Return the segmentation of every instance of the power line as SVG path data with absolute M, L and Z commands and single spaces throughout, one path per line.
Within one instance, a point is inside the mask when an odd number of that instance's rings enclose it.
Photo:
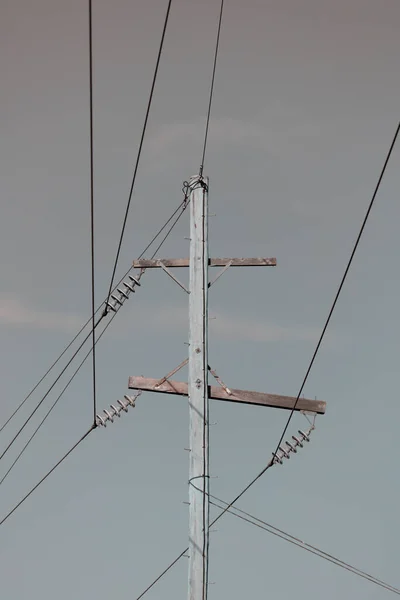
M 40 423 L 26 443 L 3 477 L 0 481 L 0 485 L 1 485 L 19 460 L 49 416 L 52 411 L 61 398 L 92 352 L 91 348 L 54 402 Z M 165 242 L 178 222 L 186 208 L 187 194 L 185 191 L 185 198 L 171 216 L 146 247 L 139 257 L 142 257 L 148 249 L 171 222 L 176 215 L 176 217 L 152 255 L 152 259 Z M 117 313 L 114 313 L 95 342 L 97 344 L 115 317 Z M 77 352 L 81 349 L 83 345 L 90 335 L 89 333 L 80 347 Z M 76 355 L 75 353 L 70 362 L 71 362 Z M 43 398 L 41 402 L 45 399 Z
M 15 466 L 37 434 L 45 422 L 76 376 L 88 358 L 92 353 L 92 347 L 89 351 L 85 356 L 58 396 L 49 409 L 31 436 L 27 441 L 24 446 L 15 459 L 5 474 L 0 481 L 0 485 L 2 484 Z M 95 341 L 95 344 L 97 344 L 107 329 L 111 324 L 117 313 L 114 313 L 111 318 Z
M 48 471 L 45 475 L 11 510 L 0 522 L 0 526 L 4 524 L 13 513 L 24 503 L 37 488 L 41 485 L 66 458 L 83 442 L 90 433 L 94 430 L 95 426 L 92 425 L 90 429 L 72 446 L 68 452 L 64 454 L 62 458 Z
M 381 173 L 369 204 L 367 212 L 358 235 L 349 260 L 328 316 L 309 366 L 307 370 L 295 402 L 281 436 L 273 457 L 268 463 L 250 482 L 223 510 L 210 524 L 210 528 L 214 524 L 265 474 L 268 469 L 274 465 L 274 460 L 285 435 L 302 392 L 324 337 L 344 284 L 367 221 L 379 189 L 400 130 L 400 122 L 399 122 L 383 166 Z M 164 572 L 165 573 L 177 562 L 176 558 Z M 163 577 L 159 576 L 148 588 L 149 589 Z M 188 548 L 179 556 L 182 556 L 190 549 Z
M 19 411 L 30 397 L 36 390 L 69 349 L 74 343 L 89 323 L 91 320 L 91 316 L 77 333 L 70 343 L 67 345 L 55 361 L 51 365 L 39 381 L 35 385 L 24 399 L 20 403 L 10 416 L 0 428 L 0 434 L 8 424 Z M 98 312 L 99 308 L 96 312 Z
M 96 424 L 96 356 L 95 349 L 96 343 L 95 320 L 95 249 L 94 242 L 95 238 L 94 213 L 94 157 L 93 128 L 93 54 L 92 31 L 92 0 L 89 0 L 88 4 L 89 16 L 89 81 L 90 103 L 90 194 L 91 236 L 91 293 L 92 323 L 92 368 L 93 390 L 93 423 Z
M 202 176 L 205 159 L 208 137 L 209 128 L 211 112 L 212 103 L 214 90 L 215 76 L 218 56 L 219 48 L 220 34 L 221 30 L 222 20 L 224 5 L 224 0 L 221 0 L 218 28 L 215 50 L 211 83 L 208 108 L 206 122 L 205 134 L 202 155 L 200 170 L 200 176 Z
M 178 212 L 180 210 L 179 214 L 178 215 L 157 247 L 153 254 L 151 258 L 154 258 L 171 233 L 175 226 L 177 224 L 186 208 L 186 198 L 180 205 L 176 211 L 173 214 L 167 223 L 168 225 Z M 143 257 L 144 252 L 143 252 L 139 258 Z M 163 230 L 166 227 L 164 226 Z
M 89 356 L 93 352 L 91 348 L 61 392 L 41 422 L 27 442 L 22 450 L 7 472 L 0 481 L 1 485 L 20 458 L 36 435 L 54 408 Z M 87 436 L 96 426 L 95 423 L 88 431 L 63 457 L 31 490 L 6 516 L 0 523 L 0 527 L 15 511 L 67 457 Z M 169 236 L 182 215 L 186 207 L 186 198 L 178 207 L 145 249 L 140 256 L 141 258 L 155 240 L 171 221 L 181 208 L 182 209 L 167 232 L 159 245 L 156 249 L 152 256 L 153 258 Z M 97 344 L 117 314 L 115 312 L 97 339 L 95 344 Z
M 233 502 L 229 503 L 213 495 L 209 494 L 210 498 L 215 500 L 224 504 L 225 506 L 221 506 L 211 500 L 210 503 L 223 511 L 211 522 L 210 527 L 218 521 L 224 514 L 228 512 L 232 515 L 260 528 L 265 530 L 274 535 L 326 560 L 359 576 L 368 580 L 373 583 L 397 594 L 400 594 L 400 590 L 369 574 L 321 550 L 316 547 L 309 544 L 242 510 L 232 506 Z M 139 600 L 166 575 L 173 566 L 190 550 L 187 546 L 168 566 L 135 600 Z M 236 514 L 234 511 L 241 514 Z
M 116 271 L 125 231 L 128 216 L 132 197 L 134 188 L 144 140 L 147 128 L 148 120 L 153 98 L 155 86 L 157 78 L 160 61 L 163 49 L 166 30 L 168 22 L 172 0 L 169 0 L 162 33 L 157 59 L 150 92 L 145 118 L 140 141 L 130 190 L 121 232 L 116 256 L 113 268 L 107 300 L 109 301 L 112 289 Z
M 5 455 L 14 443 L 44 401 L 80 351 L 87 340 L 91 337 L 92 333 L 90 331 L 56 379 L 45 394 L 11 441 L 0 456 L 0 462 Z M 158 231 L 139 256 L 141 258 L 171 222 L 177 214 L 179 214 L 156 249 L 153 255 L 153 258 L 168 237 L 179 220 L 187 206 L 187 193 L 184 189 L 184 200 L 178 206 L 166 222 Z M 91 316 L 86 322 L 67 347 L 63 351 L 58 358 L 51 366 L 44 375 L 24 399 L 1 428 L 0 433 L 16 414 L 58 362 L 76 340 L 91 320 Z M 133 267 L 130 268 L 118 283 L 114 289 L 116 289 L 132 269 Z M 103 312 L 95 325 L 96 328 L 107 313 Z M 98 308 L 95 314 L 97 314 L 106 300 Z
M 9 423 L 24 405 L 27 401 L 53 369 L 77 339 L 93 318 L 89 316 L 89 319 L 83 324 L 81 328 L 74 337 L 50 366 L 42 377 L 34 386 L 0 428 L 0 434 Z M 139 260 L 143 256 L 168 225 L 183 206 L 185 206 L 187 199 L 187 195 L 167 221 L 155 235 L 139 256 Z M 113 289 L 114 292 L 131 271 L 133 267 L 130 267 Z M 107 299 L 106 297 L 102 303 L 100 304 L 95 313 L 96 314 L 100 311 Z M 155 253 L 157 253 L 163 243 L 169 234 L 165 237 L 162 241 L 159 247 L 157 248 Z
M 91 336 L 93 332 L 89 332 L 89 333 L 72 356 L 53 383 L 31 413 L 6 447 L 0 456 L 0 462 L 4 457 L 5 455 L 12 446 L 33 417 L 34 415 L 55 386 L 67 369 L 71 363 L 80 351 L 86 342 Z M 100 323 L 103 317 L 101 316 L 96 323 L 95 328 Z
M 367 573 L 332 555 L 327 553 L 312 545 L 307 543 L 300 539 L 236 507 L 227 510 L 231 515 L 268 532 L 317 556 L 353 573 L 354 574 L 365 579 L 394 593 L 400 595 L 400 589 L 397 588 Z M 210 499 L 210 504 L 222 510 L 224 507 Z M 221 503 L 227 505 L 228 503 L 210 494 L 209 496 Z
M 326 321 L 311 360 L 300 388 L 293 407 L 290 413 L 272 458 L 269 462 L 237 496 L 217 518 L 216 521 L 247 492 L 265 473 L 269 468 L 273 466 L 277 453 L 285 435 L 292 418 L 300 397 L 312 368 L 326 332 L 348 273 L 365 227 L 380 186 L 400 130 L 400 121 L 399 123 L 388 152 L 385 161 L 362 224 L 343 276 L 333 302 Z
M 158 576 L 158 578 L 153 581 L 151 585 L 147 588 L 138 596 L 136 600 L 140 600 L 160 579 L 182 558 L 186 553 L 188 550 L 188 548 L 183 552 Z
M 213 66 L 206 121 L 203 148 L 199 173 L 199 181 L 201 182 L 206 153 L 210 120 L 215 80 L 216 69 L 223 12 L 224 4 L 224 0 L 221 0 L 217 35 L 214 56 Z M 203 528 L 203 548 L 202 553 L 203 561 L 202 596 L 203 600 L 206 600 L 208 595 L 208 562 L 209 538 L 206 527 Z M 209 438 L 209 427 L 208 420 L 204 419 L 203 428 L 203 475 L 206 471 L 206 467 L 209 462 L 209 444 L 204 441 Z M 206 521 L 208 497 L 203 494 L 203 521 Z M 204 397 L 203 414 L 206 416 L 208 403 L 207 394 Z M 207 366 L 204 362 L 204 352 L 203 354 L 203 373 L 207 371 Z M 203 328 L 204 326 L 204 319 L 207 319 L 207 315 L 203 315 Z M 204 303 L 204 289 L 203 287 L 203 305 Z M 204 228 L 204 216 L 203 218 L 203 230 Z M 204 483 L 206 486 L 206 479 Z
M 296 401 L 289 415 L 288 419 L 276 448 L 274 455 L 275 456 L 282 442 L 293 416 L 297 404 L 305 386 L 328 327 L 337 304 L 356 252 L 374 203 L 395 145 L 397 140 L 400 129 L 400 122 L 399 122 L 384 163 L 370 202 L 355 243 L 344 273 L 337 291 L 332 305 L 315 349 L 303 380 L 297 396 Z

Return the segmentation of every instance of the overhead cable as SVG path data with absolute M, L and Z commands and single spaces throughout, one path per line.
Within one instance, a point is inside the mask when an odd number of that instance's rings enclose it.
M 400 595 L 400 589 L 397 588 L 379 579 L 324 551 L 286 532 L 236 507 L 228 508 L 229 513 L 234 516 L 265 531 L 286 541 L 338 566 L 351 572 L 356 575 L 365 579 L 396 594 Z M 228 503 L 210 494 L 209 497 L 217 501 L 210 500 L 210 504 L 222 510 L 225 508 L 220 504 L 227 505 Z
M 95 428 L 92 424 L 92 427 L 71 447 L 69 451 L 64 454 L 63 456 L 41 479 L 4 517 L 0 521 L 0 526 L 2 526 L 15 511 L 21 506 L 40 485 L 49 477 L 58 466 L 62 464 L 62 463 L 86 438 Z
M 221 0 L 219 16 L 218 28 L 215 48 L 213 66 L 212 75 L 209 98 L 204 139 L 202 155 L 200 169 L 200 178 L 203 174 L 203 170 L 205 159 L 207 146 L 211 112 L 214 90 L 215 78 L 218 55 L 221 29 L 223 13 L 224 5 L 224 0 Z
M 210 525 L 210 527 L 224 515 L 276 462 L 278 455 L 279 448 L 281 445 L 301 394 L 307 380 L 324 337 L 341 292 L 362 235 L 385 173 L 390 158 L 399 134 L 400 128 L 400 121 L 397 127 L 377 183 L 375 188 L 359 233 L 337 292 L 320 337 L 317 346 L 307 370 L 293 408 L 288 419 L 271 460 L 267 464 L 250 482 L 234 499 L 230 502 Z M 162 575 L 157 577 L 147 589 L 149 591 L 176 562 L 179 559 L 175 559 L 164 571 Z M 179 558 L 185 555 L 189 548 L 186 548 Z M 143 593 L 139 598 L 143 597 Z
M 113 286 L 115 276 L 121 249 L 128 217 L 132 197 L 134 189 L 140 160 L 151 107 L 159 68 L 160 61 L 164 45 L 165 34 L 167 28 L 172 0 L 168 0 L 168 4 L 160 43 L 150 92 L 145 117 L 144 123 L 140 140 L 134 171 L 123 222 L 119 241 L 111 278 L 107 300 L 109 300 Z
M 398 137 L 400 129 L 400 121 L 398 124 L 387 155 L 367 210 L 357 237 L 349 259 L 332 304 L 314 352 L 297 395 L 296 401 L 290 413 L 277 446 L 275 453 L 276 454 L 281 444 L 291 421 L 297 405 L 315 361 L 338 301 L 358 247 L 379 190 L 388 164 Z
M 0 486 L 12 470 L 16 465 L 47 419 L 84 364 L 93 351 L 90 349 L 59 395 L 53 403 L 38 426 L 23 447 L 5 474 L 0 481 Z M 169 224 L 173 221 L 166 233 L 152 255 L 152 259 L 154 257 L 165 242 L 178 222 L 186 208 L 187 204 L 187 196 L 185 193 L 185 198 L 167 221 L 150 242 L 139 256 L 140 259 L 144 254 Z M 95 342 L 97 344 L 115 317 L 117 312 L 114 313 Z M 70 362 L 71 362 L 76 355 L 75 353 Z M 87 340 L 90 335 L 83 341 L 83 343 Z M 97 417 L 95 422 L 98 424 Z M 44 397 L 40 403 L 43 403 Z M 83 344 L 82 344 L 78 350 L 79 351 Z M 121 284 L 120 281 L 117 286 Z

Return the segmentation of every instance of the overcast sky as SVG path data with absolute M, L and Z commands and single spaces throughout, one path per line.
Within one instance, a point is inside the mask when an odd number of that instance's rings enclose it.
M 395 0 L 226 0 L 205 173 L 210 179 L 210 256 L 277 256 L 277 268 L 229 270 L 210 293 L 210 362 L 228 386 L 296 396 L 349 256 L 399 119 L 399 2 Z M 90 314 L 90 270 L 88 36 L 87 1 L 2 0 L 0 14 L 0 111 L 1 251 L 0 330 L 2 399 L 0 406 L 0 425 L 10 415 Z M 396 148 L 332 322 L 304 392 L 328 402 L 327 415 L 319 417 L 311 443 L 288 462 L 269 471 L 240 501 L 239 507 L 399 587 L 398 368 L 399 344 L 399 152 Z M 97 429 L 0 529 L 1 596 L 8 600 L 134 599 L 187 545 L 188 411 L 185 399 L 143 394 L 136 407 L 107 429 Z M 93 0 L 96 242 L 96 301 L 100 304 L 107 292 L 168 0 Z M 182 199 L 182 182 L 198 172 L 219 8 L 219 0 L 173 0 L 155 97 L 117 275 L 121 276 Z M 210 599 L 272 598 L 381 600 L 390 593 L 226 514 L 210 537 Z M 187 295 L 161 272 L 147 272 L 136 295 L 126 303 L 98 346 L 98 408 L 103 409 L 126 394 L 129 374 L 160 378 L 183 360 L 187 351 Z M 288 415 L 282 411 L 212 402 L 211 454 L 212 492 L 229 502 L 270 459 Z M 91 363 L 86 364 L 24 456 L 0 488 L 0 520 L 90 426 L 92 415 Z M 185 598 L 188 560 L 183 558 L 150 593 L 147 600 Z M 74 371 L 67 372 L 0 466 L 0 479 Z M 163 250 L 163 256 L 188 256 L 188 217 L 184 216 Z M 49 377 L 0 436 L 3 449 L 51 383 Z M 301 415 L 294 416 L 287 437 L 308 425 Z

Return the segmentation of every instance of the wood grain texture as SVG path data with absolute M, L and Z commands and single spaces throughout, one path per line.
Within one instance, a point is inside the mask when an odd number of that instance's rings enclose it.
M 223 388 L 215 386 L 209 386 L 209 396 L 211 399 L 277 408 L 288 410 L 292 410 L 296 401 L 295 397 L 286 396 L 243 390 L 229 388 L 232 393 L 229 395 Z M 181 382 L 170 380 L 158 385 L 159 380 L 150 378 L 138 377 L 133 376 L 129 378 L 129 388 L 134 389 L 161 393 L 174 394 L 184 396 L 188 396 L 188 384 L 185 382 Z M 300 398 L 297 403 L 295 410 L 300 411 L 314 412 L 320 414 L 325 414 L 326 408 L 326 402 L 319 400 L 313 400 Z
M 265 258 L 259 257 L 257 258 L 211 258 L 207 261 L 210 267 L 221 267 L 225 266 L 230 262 L 232 267 L 250 266 L 254 267 L 267 266 L 276 266 L 277 262 L 276 258 Z M 189 267 L 189 258 L 171 258 L 169 259 L 142 259 L 133 261 L 133 268 L 161 268 L 160 261 L 162 261 L 163 265 L 170 268 Z

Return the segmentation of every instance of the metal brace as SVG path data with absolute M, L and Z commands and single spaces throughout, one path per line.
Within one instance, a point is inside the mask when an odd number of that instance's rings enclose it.
M 177 277 L 166 267 L 162 260 L 159 260 L 158 263 L 159 265 L 170 278 L 176 283 L 188 294 L 190 294 L 190 292 L 186 287 L 185 285 L 181 283 Z
M 208 283 L 208 287 L 210 288 L 225 272 L 232 264 L 232 262 L 234 261 L 230 260 L 217 275 L 212 281 Z

